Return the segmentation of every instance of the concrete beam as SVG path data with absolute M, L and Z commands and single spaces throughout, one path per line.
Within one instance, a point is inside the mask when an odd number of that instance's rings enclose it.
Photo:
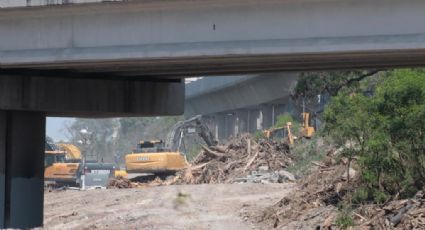
M 0 186 L 2 198 L 0 198 L 0 202 L 2 213 L 0 228 L 18 228 L 23 229 L 43 226 L 44 167 L 45 119 L 45 114 L 41 112 L 0 111 L 0 146 L 3 147 L 0 151 L 0 155 L 5 160 L 0 164 L 5 179 Z
M 18 70 L 27 69 L 60 70 L 84 73 L 110 73 L 119 76 L 133 76 L 180 77 L 191 75 L 260 72 L 268 71 L 355 68 L 376 68 L 425 65 L 425 16 L 423 12 L 425 1 L 421 0 L 323 0 L 203 0 L 172 0 L 154 1 L 140 0 L 126 2 L 5 9 L 0 9 L 0 69 Z
M 287 97 L 289 96 L 291 91 L 298 79 L 297 73 L 281 73 L 279 74 L 261 74 L 254 77 L 250 77 L 245 81 L 238 81 L 238 83 L 231 86 L 220 89 L 203 94 L 196 94 L 195 96 L 186 98 L 185 111 L 185 116 L 190 117 L 197 114 L 205 115 L 215 113 L 250 107 Z M 191 87 L 190 84 L 186 87 Z M 203 81 L 204 79 L 198 80 Z
M 173 115 L 178 115 L 183 113 L 184 103 L 184 84 L 180 80 L 172 81 L 162 81 L 162 82 L 121 79 L 78 78 L 54 77 L 19 76 L 0 76 L 0 110 L 37 111 L 45 112 L 50 116 L 86 116 L 95 117 L 140 116 Z

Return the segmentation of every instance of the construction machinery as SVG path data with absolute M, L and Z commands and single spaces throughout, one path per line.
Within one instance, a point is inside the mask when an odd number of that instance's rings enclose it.
M 287 122 L 285 126 L 283 127 L 276 127 L 269 129 L 267 129 L 263 131 L 264 137 L 270 140 L 278 137 L 282 139 L 285 139 L 285 142 L 290 145 L 293 145 L 296 138 L 292 133 L 291 129 L 292 125 L 292 122 Z
M 80 166 L 81 158 L 81 154 L 79 150 L 76 146 L 72 146 L 67 143 L 64 149 L 47 139 L 45 149 L 45 170 L 44 174 L 46 185 L 57 186 L 80 186 L 80 174 L 81 170 Z
M 310 114 L 306 112 L 302 112 L 304 113 L 301 113 L 302 119 L 303 121 L 302 126 L 300 131 L 301 135 L 301 137 L 308 138 L 308 139 L 312 137 L 314 135 L 315 131 L 314 127 L 310 126 L 309 125 Z
M 94 187 L 106 187 L 109 179 L 115 176 L 115 166 L 109 163 L 89 162 L 83 162 L 82 154 L 79 148 L 75 145 L 62 143 L 58 144 L 52 143 L 54 142 L 48 139 L 46 140 L 45 155 L 45 171 L 44 173 L 46 186 L 54 187 L 71 186 L 87 188 Z
M 161 140 L 140 141 L 136 149 L 131 153 L 126 155 L 125 159 L 126 169 L 128 173 L 149 173 L 162 176 L 171 175 L 178 171 L 187 167 L 188 165 L 185 154 L 181 149 L 183 139 L 186 135 L 195 133 L 201 137 L 209 147 L 217 144 L 217 142 L 208 128 L 202 121 L 201 116 L 192 117 L 194 118 L 179 122 L 172 127 L 166 138 L 165 143 Z

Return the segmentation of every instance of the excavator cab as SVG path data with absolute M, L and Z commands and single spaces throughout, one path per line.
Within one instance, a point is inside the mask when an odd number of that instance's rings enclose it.
M 125 158 L 126 164 L 126 171 L 129 173 L 148 173 L 160 175 L 168 175 L 172 174 L 181 169 L 187 167 L 187 163 L 185 158 L 180 152 L 176 151 L 172 151 L 165 148 L 165 143 L 161 140 L 155 140 L 145 141 L 141 140 L 138 144 L 136 149 L 131 154 L 127 154 Z
M 46 185 L 57 186 L 69 185 L 74 186 L 79 186 L 79 179 L 80 163 L 70 163 L 68 157 L 68 152 L 60 147 L 49 140 L 46 140 L 45 153 L 45 170 L 44 174 L 45 180 Z
M 66 160 L 65 152 L 63 151 L 45 151 L 45 168 L 51 166 L 55 163 L 64 163 Z
M 144 153 L 155 152 L 159 152 L 164 151 L 165 148 L 164 143 L 162 140 L 154 140 L 150 141 L 140 141 L 138 145 L 137 146 L 137 150 L 136 148 L 135 152 Z

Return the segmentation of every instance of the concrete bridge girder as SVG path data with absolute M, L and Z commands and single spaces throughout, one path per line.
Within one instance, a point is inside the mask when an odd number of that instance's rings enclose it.
M 83 73 L 112 73 L 118 76 L 137 76 L 178 77 L 194 75 L 242 73 L 287 70 L 301 70 L 347 68 L 370 68 L 425 65 L 425 28 L 423 24 L 425 3 L 421 0 L 412 0 L 407 3 L 403 0 L 301 0 L 297 1 L 223 0 L 198 1 L 194 0 L 162 1 L 133 1 L 117 3 L 100 3 L 14 9 L 0 9 L 0 69 L 19 69 L 24 68 L 69 71 Z

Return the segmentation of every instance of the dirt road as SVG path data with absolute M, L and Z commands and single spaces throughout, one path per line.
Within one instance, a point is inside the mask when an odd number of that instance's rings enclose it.
M 109 190 L 74 191 L 46 192 L 45 197 L 45 229 L 173 229 L 258 229 L 243 217 L 245 212 L 250 212 L 261 209 L 276 202 L 293 189 L 294 184 L 222 184 L 216 185 L 207 184 L 201 185 L 164 186 L 139 189 Z

